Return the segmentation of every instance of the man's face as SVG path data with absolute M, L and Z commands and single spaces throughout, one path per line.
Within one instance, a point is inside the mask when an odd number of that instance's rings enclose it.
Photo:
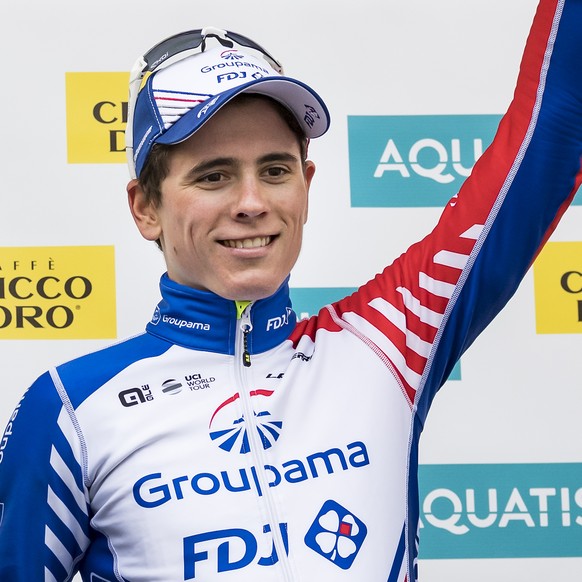
M 169 164 L 169 172 L 161 185 L 162 197 L 160 206 L 147 205 L 147 224 L 141 224 L 135 206 L 140 197 L 139 186 L 129 195 L 134 216 L 143 235 L 150 240 L 160 240 L 170 278 L 178 283 L 199 289 L 210 290 L 225 298 L 236 300 L 255 300 L 275 293 L 296 262 L 301 247 L 303 226 L 307 219 L 308 191 L 315 169 L 313 162 L 301 163 L 298 139 L 272 104 L 263 98 L 228 104 L 186 141 L 173 147 Z

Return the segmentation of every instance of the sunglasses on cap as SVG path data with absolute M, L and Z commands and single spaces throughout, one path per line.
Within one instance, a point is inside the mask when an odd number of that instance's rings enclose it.
M 283 66 L 261 46 L 249 38 L 237 33 L 212 27 L 205 28 L 182 32 L 167 38 L 154 46 L 142 56 L 137 59 L 131 70 L 129 82 L 129 94 L 126 133 L 126 150 L 129 167 L 132 177 L 136 176 L 133 152 L 133 124 L 136 102 L 144 80 L 150 74 L 195 54 L 205 52 L 207 39 L 214 39 L 223 46 L 231 48 L 236 44 L 259 52 L 278 73 L 283 74 Z

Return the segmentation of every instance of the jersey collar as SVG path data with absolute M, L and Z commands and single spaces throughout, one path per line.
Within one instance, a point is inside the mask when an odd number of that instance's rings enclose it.
M 194 289 L 177 283 L 171 280 L 166 273 L 161 277 L 160 288 L 162 299 L 155 309 L 152 319 L 147 325 L 146 330 L 151 334 L 187 348 L 233 355 L 235 348 L 236 331 L 238 323 L 237 305 L 234 301 L 225 299 L 211 292 Z M 249 308 L 253 329 L 248 338 L 248 349 L 251 354 L 264 352 L 276 346 L 285 340 L 295 328 L 296 316 L 292 309 L 289 295 L 288 278 L 279 289 L 270 297 L 252 302 Z

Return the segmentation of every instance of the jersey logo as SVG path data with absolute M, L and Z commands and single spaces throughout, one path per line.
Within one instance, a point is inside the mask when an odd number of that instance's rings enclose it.
M 279 438 L 283 425 L 282 421 L 271 419 L 271 413 L 266 410 L 254 413 L 254 418 L 250 425 L 244 415 L 239 415 L 236 406 L 230 406 L 240 398 L 240 394 L 236 393 L 220 405 L 212 415 L 210 423 L 210 437 L 220 448 L 228 452 L 233 451 L 243 454 L 251 452 L 251 438 L 249 434 L 249 430 L 255 431 L 264 450 L 271 448 Z M 249 393 L 249 397 L 270 397 L 274 392 L 270 390 L 254 390 Z M 214 424 L 225 428 L 212 429 Z
M 131 388 L 121 391 L 118 395 L 119 400 L 124 407 L 129 407 L 153 401 L 154 397 L 148 384 L 145 384 L 140 387 Z
M 351 567 L 362 545 L 367 534 L 367 528 L 363 522 L 346 509 L 332 499 L 325 502 L 306 535 L 305 540 L 306 545 L 337 566 L 345 570 Z
M 153 325 L 157 325 L 161 320 L 161 313 L 159 307 L 160 306 L 156 306 L 150 323 Z

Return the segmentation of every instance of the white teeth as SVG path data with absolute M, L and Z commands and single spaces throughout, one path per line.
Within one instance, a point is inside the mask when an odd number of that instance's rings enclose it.
M 258 237 L 239 240 L 225 240 L 221 243 L 230 248 L 236 248 L 240 249 L 245 248 L 258 248 L 266 246 L 271 242 L 271 237 L 270 236 L 266 237 Z

